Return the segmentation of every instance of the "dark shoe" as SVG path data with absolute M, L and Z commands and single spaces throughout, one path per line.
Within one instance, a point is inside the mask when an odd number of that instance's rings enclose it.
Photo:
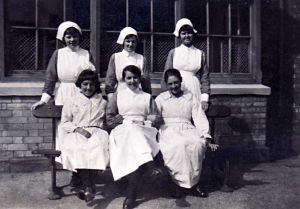
M 202 188 L 199 186 L 198 185 L 195 189 L 195 195 L 199 197 L 205 198 L 208 197 L 208 193 Z
M 87 187 L 85 190 L 84 194 L 85 196 L 85 201 L 88 202 L 94 199 L 94 195 L 91 187 Z
M 130 209 L 134 208 L 135 203 L 135 199 L 129 198 L 125 198 L 124 202 L 123 203 L 123 209 Z

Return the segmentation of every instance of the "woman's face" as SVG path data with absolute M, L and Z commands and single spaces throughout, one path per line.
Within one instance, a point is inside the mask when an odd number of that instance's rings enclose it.
M 75 49 L 78 45 L 79 47 L 80 40 L 80 36 L 78 32 L 74 32 L 72 33 L 66 33 L 64 36 L 64 40 L 66 44 L 66 46 L 72 49 Z
M 192 30 L 181 30 L 179 35 L 180 35 L 181 42 L 185 45 L 185 46 L 190 47 L 193 43 L 194 34 Z
M 125 71 L 124 83 L 125 82 L 127 86 L 127 87 L 131 89 L 132 90 L 137 90 L 135 89 L 139 88 L 140 80 L 140 78 L 136 75 L 128 71 Z
M 179 96 L 182 92 L 181 87 L 181 81 L 179 77 L 178 79 L 178 77 L 174 75 L 170 75 L 167 80 L 167 87 L 170 93 L 175 96 Z
M 95 93 L 96 89 L 95 82 L 91 80 L 85 80 L 81 83 L 81 87 L 80 87 L 82 94 L 83 94 L 87 97 L 89 98 L 93 96 Z
M 135 51 L 137 44 L 137 37 L 135 35 L 131 35 L 131 36 L 126 37 L 124 41 L 124 45 L 123 47 L 125 51 L 130 52 L 135 52 Z

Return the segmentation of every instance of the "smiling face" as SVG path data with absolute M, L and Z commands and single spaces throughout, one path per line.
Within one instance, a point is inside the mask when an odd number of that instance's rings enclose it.
M 126 37 L 124 41 L 123 47 L 125 51 L 130 52 L 134 52 L 136 48 L 137 44 L 137 37 L 134 35 L 130 35 L 126 36 Z
M 180 36 L 181 41 L 185 46 L 189 47 L 193 44 L 194 34 L 192 27 L 188 26 L 183 26 L 180 30 L 179 36 Z
M 93 96 L 95 94 L 96 90 L 96 85 L 94 81 L 90 80 L 85 80 L 81 83 L 80 87 L 82 94 L 83 94 L 87 97 L 89 98 Z
M 125 71 L 124 81 L 129 89 L 134 90 L 138 89 L 139 87 L 140 81 L 140 77 L 137 75 L 129 71 Z
M 174 75 L 170 75 L 169 77 L 168 75 L 167 83 L 167 87 L 170 93 L 175 96 L 180 96 L 182 94 L 181 85 L 181 79 Z
M 77 30 L 73 28 L 68 28 L 70 29 L 67 29 L 64 35 L 64 41 L 67 47 L 71 48 L 69 49 L 74 49 L 79 46 L 80 42 L 80 34 Z

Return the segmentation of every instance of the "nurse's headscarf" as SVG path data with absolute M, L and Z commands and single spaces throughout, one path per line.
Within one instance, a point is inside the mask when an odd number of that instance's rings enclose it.
M 189 19 L 185 18 L 181 18 L 183 19 L 178 20 L 176 24 L 175 31 L 172 33 L 177 37 L 179 37 L 179 33 L 181 28 L 186 25 L 190 26 L 193 29 L 194 33 L 197 33 L 197 30 L 195 30 L 192 23 Z
M 82 31 L 78 24 L 75 23 L 70 21 L 65 21 L 67 22 L 64 22 L 59 25 L 56 37 L 57 39 L 63 42 L 63 40 L 64 34 L 67 29 L 72 27 L 76 29 L 80 34 L 81 35 L 82 35 Z
M 126 27 L 122 29 L 117 40 L 117 43 L 121 45 L 123 45 L 124 41 L 126 37 L 126 36 L 130 35 L 134 35 L 137 36 L 137 31 L 131 27 Z

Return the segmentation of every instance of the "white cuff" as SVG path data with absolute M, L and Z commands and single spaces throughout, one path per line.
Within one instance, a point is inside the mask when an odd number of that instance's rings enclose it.
M 205 101 L 208 102 L 209 100 L 209 95 L 206 93 L 202 93 L 201 96 L 201 101 Z
M 51 96 L 46 93 L 42 93 L 41 101 L 46 102 L 44 103 L 48 103 L 51 98 Z

